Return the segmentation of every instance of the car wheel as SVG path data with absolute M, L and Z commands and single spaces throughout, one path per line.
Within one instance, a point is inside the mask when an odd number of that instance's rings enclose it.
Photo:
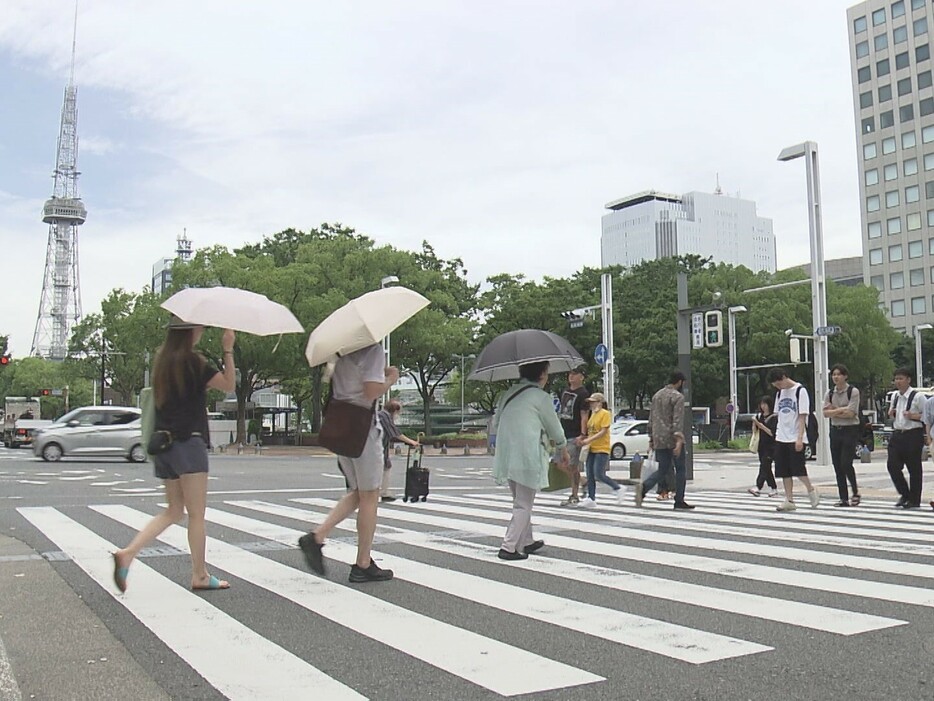
M 131 449 L 127 459 L 132 462 L 138 463 L 145 462 L 147 458 L 146 453 L 140 444 L 135 444 Z
M 611 451 L 611 459 L 616 460 L 621 460 L 625 458 L 626 454 L 626 450 L 624 445 L 619 443 L 613 445 Z
M 48 443 L 43 449 L 41 455 L 45 461 L 55 462 L 60 460 L 63 455 L 63 450 L 57 443 Z

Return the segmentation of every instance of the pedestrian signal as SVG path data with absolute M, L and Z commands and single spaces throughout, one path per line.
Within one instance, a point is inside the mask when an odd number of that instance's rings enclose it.
M 38 396 L 51 396 L 52 392 L 51 389 L 46 388 L 44 389 L 40 389 L 38 392 Z
M 5 366 L 10 364 L 11 362 L 11 358 L 9 354 L 5 354 L 5 355 L 0 356 L 0 366 Z
M 704 318 L 705 342 L 707 347 L 719 347 L 723 345 L 722 322 L 722 312 L 718 311 L 710 311 L 705 313 Z

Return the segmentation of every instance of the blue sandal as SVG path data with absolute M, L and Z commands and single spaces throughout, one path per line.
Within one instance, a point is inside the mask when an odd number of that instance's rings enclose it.
M 120 567 L 116 552 L 111 554 L 114 560 L 114 571 L 113 578 L 115 586 L 121 593 L 125 593 L 127 586 L 128 567 Z
M 193 586 L 191 591 L 228 589 L 230 586 L 228 582 L 222 580 L 211 574 L 207 586 Z

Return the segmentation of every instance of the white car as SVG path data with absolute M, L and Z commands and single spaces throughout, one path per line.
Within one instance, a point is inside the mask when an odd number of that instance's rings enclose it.
M 625 420 L 611 424 L 611 448 L 610 459 L 615 460 L 621 460 L 636 453 L 644 457 L 649 453 L 648 420 Z M 693 432 L 693 441 L 695 445 L 700 441 L 697 432 Z

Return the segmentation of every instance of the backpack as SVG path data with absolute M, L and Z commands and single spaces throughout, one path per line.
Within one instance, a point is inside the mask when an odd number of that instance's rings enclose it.
M 806 420 L 806 442 L 809 444 L 816 444 L 819 434 L 819 423 L 812 407 Z M 804 386 L 799 384 L 795 394 L 796 400 L 796 404 L 800 407 L 800 393 Z M 780 392 L 777 392 L 774 403 L 777 408 L 779 402 Z
M 869 415 L 859 406 L 857 412 L 857 417 L 859 421 L 859 427 L 861 435 L 866 433 L 871 427 L 871 421 Z M 846 392 L 848 402 L 851 398 L 854 387 L 848 384 Z M 827 403 L 830 403 L 833 395 L 833 390 L 828 391 Z M 909 407 L 913 398 L 914 397 L 909 397 Z

